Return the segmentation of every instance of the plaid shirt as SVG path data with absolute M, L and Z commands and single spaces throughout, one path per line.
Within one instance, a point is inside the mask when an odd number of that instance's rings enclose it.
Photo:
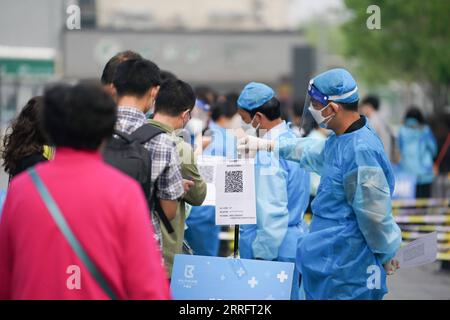
M 171 200 L 177 200 L 182 197 L 184 191 L 182 182 L 182 178 L 176 146 L 172 138 L 167 134 L 163 133 L 152 139 L 143 146 L 149 150 L 150 158 L 152 159 L 151 178 L 151 185 L 150 194 L 152 194 L 155 183 L 157 188 L 156 193 L 156 197 L 160 199 Z M 118 111 L 118 120 L 116 124 L 116 130 L 130 134 L 146 123 L 147 120 L 145 114 L 136 108 L 124 106 L 119 106 Z M 161 233 L 161 228 L 159 218 L 155 212 L 154 208 L 152 208 L 152 220 L 155 231 L 155 237 L 161 245 L 162 240 Z

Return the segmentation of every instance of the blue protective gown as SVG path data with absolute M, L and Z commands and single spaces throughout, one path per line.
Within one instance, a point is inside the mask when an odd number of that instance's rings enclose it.
M 434 178 L 433 165 L 433 159 L 437 153 L 437 144 L 434 136 L 431 130 L 428 126 L 414 127 L 405 125 L 400 128 L 398 140 L 401 156 L 399 166 L 402 171 L 415 176 L 418 184 L 425 184 L 432 183 Z
M 186 224 L 188 228 L 185 232 L 185 238 L 188 242 L 196 255 L 217 256 L 219 252 L 220 240 L 219 241 L 220 226 L 215 225 L 215 206 L 193 206 L 187 219 Z M 210 121 L 209 128 L 212 135 L 212 141 L 204 151 L 202 155 L 211 156 L 219 156 L 233 159 L 237 158 L 236 144 L 237 144 L 236 138 L 225 129 Z
M 309 138 L 287 139 L 280 142 L 275 151 L 279 153 L 281 157 L 299 162 L 304 167 L 319 174 L 321 179 L 316 198 L 312 204 L 313 217 L 310 227 L 310 233 L 304 236 L 298 244 L 296 265 L 302 275 L 302 283 L 307 299 L 382 299 L 387 290 L 386 283 L 386 274 L 382 265 L 394 256 L 401 243 L 401 233 L 392 216 L 391 198 L 394 188 L 394 179 L 391 166 L 385 154 L 381 141 L 366 121 L 366 125 L 358 130 L 337 136 L 333 133 L 327 140 L 317 140 Z
M 257 258 L 267 260 L 273 260 L 295 262 L 296 250 L 298 239 L 306 233 L 308 228 L 303 219 L 304 213 L 308 205 L 310 189 L 309 180 L 309 174 L 295 162 L 277 158 L 275 154 L 260 150 L 256 155 L 255 171 L 257 225 L 240 225 L 240 258 L 252 259 Z M 268 132 L 264 138 L 273 140 L 295 138 L 295 134 L 288 128 L 287 124 L 283 122 Z M 298 299 L 299 276 L 298 272 L 294 273 L 292 299 Z

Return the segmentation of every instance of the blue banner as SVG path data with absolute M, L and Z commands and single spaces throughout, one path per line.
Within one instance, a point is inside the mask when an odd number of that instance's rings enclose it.
M 290 300 L 294 263 L 266 261 L 189 255 L 176 255 L 171 280 L 171 290 L 175 300 L 273 300 Z

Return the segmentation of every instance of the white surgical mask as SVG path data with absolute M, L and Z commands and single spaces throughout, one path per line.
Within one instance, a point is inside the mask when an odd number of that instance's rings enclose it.
M 257 131 L 259 129 L 260 125 L 260 123 L 258 123 L 256 127 L 254 129 Z M 253 123 L 256 116 L 256 113 L 255 115 L 252 119 L 251 124 L 253 127 Z
M 321 109 L 322 110 L 316 110 L 311 104 L 308 109 L 311 113 L 314 119 L 320 127 L 325 128 L 326 128 L 329 121 L 333 116 L 331 115 L 327 117 L 322 116 L 322 111 L 329 107 L 329 103 L 328 105 Z

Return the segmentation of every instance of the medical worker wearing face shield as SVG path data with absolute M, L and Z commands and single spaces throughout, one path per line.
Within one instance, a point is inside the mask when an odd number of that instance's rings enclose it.
M 241 139 L 239 149 L 249 150 L 272 150 L 283 158 L 300 163 L 306 169 L 317 173 L 322 177 L 316 197 L 312 204 L 313 216 L 309 233 L 302 238 L 298 245 L 296 266 L 302 274 L 302 283 L 307 299 L 382 299 L 387 292 L 386 281 L 386 272 L 393 273 L 398 266 L 397 262 L 392 260 L 401 243 L 401 233 L 392 216 L 391 197 L 394 187 L 394 179 L 391 167 L 380 140 L 368 123 L 366 118 L 358 115 L 357 108 L 359 98 L 357 84 L 349 72 L 343 69 L 332 69 L 317 76 L 311 80 L 308 92 L 309 107 L 305 108 L 321 127 L 326 127 L 334 132 L 325 141 L 308 138 L 285 139 L 276 142 L 250 137 Z
M 307 232 L 308 227 L 303 220 L 304 213 L 308 205 L 310 188 L 309 183 L 309 174 L 299 166 L 297 162 L 278 158 L 274 153 L 263 150 L 256 153 L 255 164 L 256 204 L 257 225 L 242 225 L 240 229 L 240 241 L 239 245 L 241 258 L 295 262 L 296 250 L 298 239 Z M 284 138 L 288 139 L 295 138 L 295 134 L 281 118 L 280 102 L 276 98 L 273 90 L 265 84 L 252 82 L 245 86 L 238 99 L 238 111 L 245 123 L 251 123 L 253 127 L 257 129 L 258 134 L 269 141 L 278 141 Z M 295 270 L 293 281 L 291 299 L 299 299 L 299 273 Z

